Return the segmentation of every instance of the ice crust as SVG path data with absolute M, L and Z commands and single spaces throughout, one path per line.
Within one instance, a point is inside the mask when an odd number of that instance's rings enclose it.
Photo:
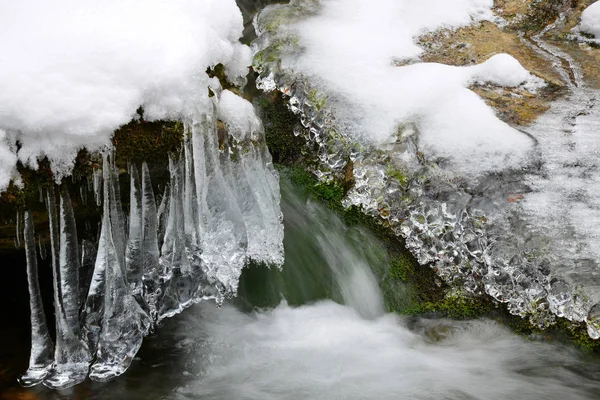
M 3 1 L 0 14 L 0 116 L 0 190 L 4 189 L 14 175 L 16 159 L 35 165 L 38 156 L 47 155 L 58 178 L 68 175 L 79 148 L 98 149 L 107 144 L 115 129 L 131 120 L 142 105 L 145 119 L 181 119 L 194 113 L 199 104 L 206 106 L 208 79 L 206 68 L 222 62 L 232 82 L 244 78 L 250 61 L 250 49 L 238 42 L 243 30 L 241 13 L 233 0 L 178 0 L 167 2 L 158 0 L 56 1 L 51 4 L 40 0 L 25 0 L 16 2 Z M 17 139 L 22 146 L 18 151 L 14 145 Z

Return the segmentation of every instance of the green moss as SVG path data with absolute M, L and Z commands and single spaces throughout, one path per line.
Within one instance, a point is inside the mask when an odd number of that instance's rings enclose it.
M 411 308 L 402 311 L 405 314 L 411 315 L 432 314 L 439 316 L 448 317 L 458 319 L 470 319 L 488 316 L 494 309 L 493 303 L 480 297 L 460 296 L 454 296 L 450 295 L 440 300 L 434 302 L 428 301 L 417 303 Z
M 177 154 L 180 150 L 183 142 L 184 134 L 184 128 L 182 123 L 178 121 L 157 121 L 149 122 L 141 119 L 132 121 L 116 130 L 112 140 L 116 150 L 117 163 L 121 168 L 126 165 L 127 160 L 139 162 L 151 159 L 153 163 L 167 164 L 169 154 Z
M 260 109 L 265 131 L 265 137 L 267 145 L 275 163 L 288 165 L 301 163 L 306 161 L 305 156 L 309 148 L 305 140 L 301 137 L 294 135 L 294 129 L 298 123 L 297 116 L 292 113 L 287 107 L 280 92 L 275 91 L 271 93 L 263 94 L 255 99 L 255 103 Z
M 252 65 L 255 69 L 260 70 L 264 67 L 264 64 L 271 63 L 281 58 L 280 56 L 282 51 L 296 49 L 299 44 L 299 37 L 295 35 L 288 35 L 288 36 L 276 38 L 266 47 L 255 54 Z
M 540 0 L 531 2 L 528 7 L 528 10 L 524 17 L 514 26 L 511 28 L 521 31 L 523 31 L 531 35 L 541 31 L 547 26 L 554 22 L 565 8 L 563 0 Z
M 572 322 L 564 318 L 557 318 L 555 323 L 545 331 L 531 325 L 528 320 L 520 317 L 509 314 L 504 308 L 500 308 L 495 318 L 509 327 L 516 333 L 525 337 L 547 340 L 551 340 L 560 342 L 574 346 L 585 353 L 600 355 L 600 340 L 594 340 L 589 337 L 585 323 L 579 322 Z
M 223 89 L 229 90 L 239 95 L 240 95 L 239 88 L 229 81 L 226 75 L 225 68 L 223 64 L 219 63 L 213 67 L 206 70 L 206 72 L 211 78 L 216 77 L 219 81 Z M 214 95 L 209 88 L 209 96 Z
M 317 111 L 320 111 L 324 106 L 327 100 L 327 95 L 320 93 L 315 89 L 311 89 L 307 94 L 307 98 L 314 106 Z
M 409 179 L 406 173 L 392 167 L 388 167 L 387 169 L 386 167 L 386 172 L 387 176 L 396 180 L 400 185 L 405 186 L 408 184 Z
M 391 260 L 390 265 L 390 275 L 393 279 L 397 279 L 405 283 L 409 282 L 415 273 L 415 266 L 412 258 L 404 254 Z

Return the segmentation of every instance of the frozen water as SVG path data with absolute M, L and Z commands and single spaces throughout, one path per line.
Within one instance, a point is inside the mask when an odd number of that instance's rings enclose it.
M 60 208 L 58 222 L 57 217 L 55 194 L 52 188 L 47 191 L 47 205 L 51 230 L 52 263 L 54 282 L 54 297 L 56 328 L 56 343 L 52 368 L 44 381 L 44 385 L 53 388 L 66 388 L 80 383 L 86 379 L 91 358 L 88 348 L 81 339 L 81 329 L 79 316 L 80 308 L 79 277 L 80 267 L 79 246 L 74 216 L 70 196 L 64 186 L 60 193 Z M 58 246 L 58 255 L 56 252 Z
M 34 229 L 31 212 L 26 212 L 24 218 L 24 238 L 27 263 L 27 270 L 28 284 L 30 299 L 30 313 L 32 338 L 32 343 L 28 370 L 18 381 L 24 386 L 33 386 L 40 383 L 46 376 L 52 364 L 52 358 L 53 344 L 49 334 L 43 307 L 38 280 L 38 273 L 37 258 L 35 246 Z
M 225 96 L 225 112 L 219 113 L 221 88 L 215 84 L 216 95 L 210 102 L 210 107 L 199 110 L 194 119 L 186 122 L 186 137 L 180 152 L 171 156 L 169 162 L 170 181 L 158 210 L 147 163 L 129 164 L 130 194 L 128 216 L 123 212 L 119 184 L 119 174 L 114 155 L 110 149 L 104 150 L 101 171 L 94 173 L 92 184 L 95 196 L 102 195 L 103 217 L 98 245 L 86 240 L 80 246 L 67 185 L 60 186 L 60 209 L 57 211 L 55 187 L 49 187 L 47 193 L 54 285 L 57 342 L 52 367 L 43 384 L 53 388 L 66 388 L 81 382 L 89 375 L 92 380 L 105 381 L 125 372 L 142 344 L 143 338 L 163 320 L 202 300 L 215 300 L 219 305 L 225 299 L 236 295 L 241 269 L 251 260 L 276 266 L 283 264 L 283 230 L 279 205 L 278 177 L 266 147 L 262 126 L 250 104 L 246 100 L 230 98 L 231 92 Z M 23 383 L 34 384 L 43 378 L 28 377 Z M 218 121 L 218 115 L 223 115 L 224 122 Z M 36 292 L 32 286 L 32 299 Z
M 114 209 L 118 192 L 114 188 L 118 186 L 118 181 L 115 181 L 115 172 L 109 157 L 105 154 L 103 164 L 104 192 L 102 229 L 98 246 L 98 253 L 95 267 L 98 271 L 98 276 L 102 274 L 104 279 L 103 285 L 104 293 L 100 294 L 103 299 L 103 305 L 95 359 L 90 370 L 90 378 L 101 382 L 122 374 L 129 366 L 150 328 L 151 320 L 134 298 L 134 294 L 127 283 L 122 262 L 124 258 L 124 249 L 116 244 L 115 240 L 122 240 L 123 236 L 122 214 Z

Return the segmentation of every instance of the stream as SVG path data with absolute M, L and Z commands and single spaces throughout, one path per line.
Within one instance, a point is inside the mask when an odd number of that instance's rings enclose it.
M 69 399 L 85 398 L 98 399 L 402 399 L 597 399 L 600 395 L 600 363 L 567 346 L 523 339 L 492 320 L 457 321 L 445 319 L 410 318 L 386 313 L 376 274 L 387 259 L 385 248 L 369 231 L 359 227 L 348 227 L 331 211 L 309 198 L 282 177 L 282 210 L 284 214 L 286 261 L 282 271 L 256 266 L 246 269 L 241 279 L 239 297 L 218 310 L 211 301 L 197 304 L 184 313 L 166 321 L 155 334 L 147 339 L 130 368 L 122 377 L 107 383 L 87 382 L 72 389 L 53 391 L 41 386 L 25 389 L 15 386 L 7 391 L 8 398 Z

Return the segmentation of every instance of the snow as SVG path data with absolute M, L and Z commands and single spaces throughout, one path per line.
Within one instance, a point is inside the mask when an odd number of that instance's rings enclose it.
M 416 44 L 415 38 L 427 32 L 441 28 L 457 28 L 484 19 L 493 19 L 493 0 L 426 0 L 422 1 L 400 0 L 378 0 L 367 2 L 359 0 L 323 0 L 318 13 L 292 25 L 291 30 L 299 39 L 300 55 L 284 58 L 282 66 L 303 74 L 319 88 L 328 94 L 341 126 L 353 133 L 355 137 L 378 143 L 389 141 L 398 130 L 398 125 L 414 124 L 420 133 L 420 144 L 427 156 L 453 159 L 453 165 L 466 175 L 476 175 L 487 170 L 519 164 L 533 144 L 529 138 L 498 119 L 484 101 L 467 88 L 475 82 L 513 87 L 537 81 L 515 59 L 506 54 L 496 55 L 480 65 L 465 67 L 456 67 L 432 63 L 415 63 L 403 66 L 394 65 L 393 60 L 418 60 L 423 50 Z
M 234 136 L 237 141 L 244 140 L 246 135 L 255 134 L 262 131 L 262 124 L 260 120 L 257 116 L 253 105 L 248 101 L 236 95 L 228 90 L 224 90 L 220 96 L 218 115 L 219 119 L 228 125 L 230 134 Z
M 13 150 L 14 146 L 11 146 L 11 142 L 9 138 L 4 130 L 0 129 L 0 188 L 4 188 L 8 186 L 11 178 L 14 174 L 17 158 Z
M 128 0 L 84 1 L 60 0 L 50 3 L 40 0 L 24 0 L 16 2 L 1 0 L 0 31 L 0 128 L 23 145 L 18 152 L 7 145 L 5 132 L 0 133 L 0 190 L 6 187 L 9 178 L 13 176 L 16 158 L 35 165 L 37 157 L 47 154 L 58 176 L 69 173 L 78 149 L 85 146 L 92 150 L 107 144 L 114 130 L 131 120 L 139 106 L 144 106 L 146 119 L 179 118 L 194 114 L 194 110 L 208 103 L 207 90 L 209 79 L 205 72 L 208 67 L 222 62 L 230 79 L 245 76 L 250 62 L 250 50 L 237 42 L 243 31 L 241 14 L 234 0 L 175 0 L 167 2 L 159 0 Z
M 584 10 L 581 17 L 581 30 L 588 33 L 593 34 L 596 38 L 600 39 L 600 2 L 597 1 Z

